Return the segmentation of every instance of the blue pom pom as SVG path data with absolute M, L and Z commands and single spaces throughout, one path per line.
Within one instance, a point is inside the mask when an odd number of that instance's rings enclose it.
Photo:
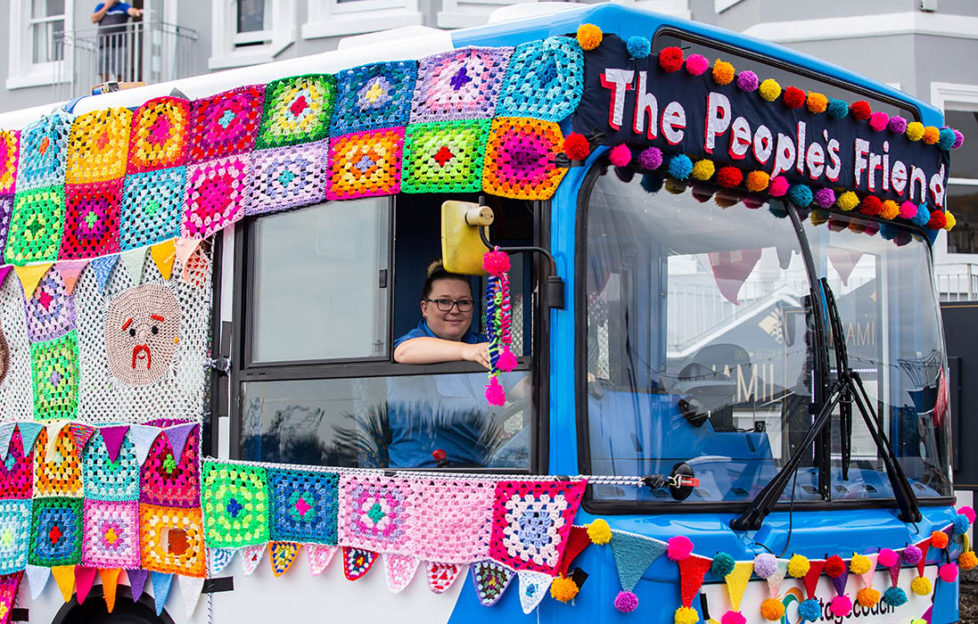
M 887 604 L 893 607 L 899 607 L 907 602 L 907 596 L 904 590 L 898 587 L 890 587 L 884 592 L 883 601 Z
M 719 578 L 724 578 L 734 570 L 735 562 L 732 556 L 725 552 L 721 552 L 714 557 L 710 570 L 712 575 Z
M 967 517 L 961 514 L 957 514 L 953 521 L 953 531 L 954 535 L 963 535 L 970 529 L 970 523 Z
M 917 225 L 923 227 L 929 222 L 930 218 L 930 212 L 927 207 L 926 202 L 919 205 L 917 214 L 912 218 L 912 222 Z
M 641 184 L 642 188 L 649 193 L 655 193 L 662 189 L 664 181 L 660 176 L 650 174 L 646 174 L 642 177 Z
M 847 116 L 849 111 L 848 104 L 842 100 L 832 98 L 829 102 L 826 111 L 831 118 L 836 119 L 841 119 Z
M 681 154 L 675 156 L 670 160 L 668 170 L 670 175 L 680 181 L 685 181 L 689 176 L 693 168 L 693 164 L 691 160 L 688 156 Z
M 879 232 L 882 238 L 886 240 L 893 240 L 897 234 L 898 230 L 893 224 L 886 223 L 881 224 Z
M 648 57 L 651 51 L 651 43 L 648 38 L 640 36 L 632 36 L 627 41 L 626 47 L 630 57 L 638 59 Z
M 822 612 L 821 606 L 816 600 L 808 599 L 799 604 L 798 610 L 799 616 L 806 621 L 813 622 L 821 618 Z
M 952 129 L 946 128 L 939 131 L 939 145 L 943 150 L 947 151 L 951 149 L 956 139 L 955 135 Z
M 810 188 L 807 185 L 801 184 L 791 186 L 788 192 L 788 198 L 795 206 L 803 208 L 809 206 L 813 200 L 813 194 Z

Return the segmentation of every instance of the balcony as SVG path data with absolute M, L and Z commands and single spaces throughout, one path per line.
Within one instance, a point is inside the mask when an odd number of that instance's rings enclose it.
M 975 301 L 978 297 L 978 265 L 967 263 L 943 263 L 935 266 L 935 271 L 938 291 L 942 302 L 963 301 Z

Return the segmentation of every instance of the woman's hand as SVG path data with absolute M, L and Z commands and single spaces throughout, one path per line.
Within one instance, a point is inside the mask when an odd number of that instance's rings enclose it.
M 491 368 L 488 350 L 489 343 L 485 342 L 484 343 L 468 344 L 463 343 L 462 354 L 464 360 L 479 363 L 487 369 Z

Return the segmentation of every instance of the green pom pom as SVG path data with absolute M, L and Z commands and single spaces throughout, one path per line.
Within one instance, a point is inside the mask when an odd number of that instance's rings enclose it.
M 733 572 L 735 566 L 735 562 L 732 556 L 724 552 L 722 552 L 717 554 L 714 558 L 710 569 L 710 573 L 717 578 L 723 578 Z

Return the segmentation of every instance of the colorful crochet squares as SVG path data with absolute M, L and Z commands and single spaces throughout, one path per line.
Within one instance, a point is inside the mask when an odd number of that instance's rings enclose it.
M 178 167 L 128 175 L 125 179 L 121 207 L 120 244 L 122 250 L 153 245 L 179 236 L 181 216 L 185 199 L 186 167 Z
M 423 493 L 419 498 L 421 509 L 416 527 L 418 539 L 417 555 L 428 561 L 467 563 L 488 558 L 494 490 L 494 483 L 486 480 L 470 480 L 430 479 L 420 484 Z
M 139 503 L 134 501 L 116 502 L 86 500 L 84 506 L 84 532 L 81 563 L 86 566 L 104 568 L 122 568 L 132 569 L 140 567 L 139 514 Z
M 0 499 L 31 499 L 33 491 L 34 467 L 32 452 L 28 452 L 25 457 L 21 435 L 19 429 L 14 429 L 6 458 L 0 462 Z
M 327 140 L 301 146 L 256 151 L 252 153 L 252 166 L 249 192 L 245 210 L 246 215 L 274 212 L 322 202 L 325 198 L 327 153 Z
M 77 408 L 78 386 L 78 351 L 76 329 L 52 341 L 30 344 L 32 383 L 36 419 L 73 418 Z
M 417 64 L 414 60 L 365 65 L 342 71 L 337 74 L 337 94 L 330 134 L 336 136 L 371 129 L 405 125 L 409 121 L 411 102 L 417 75 Z
M 270 540 L 337 545 L 337 530 L 338 476 L 334 474 L 278 469 L 269 469 L 267 473 L 271 508 L 270 525 Z
M 414 500 L 413 482 L 403 479 L 365 475 L 344 475 L 340 477 L 339 540 L 344 545 L 379 552 L 398 554 L 411 554 L 410 546 L 419 513 Z
M 327 137 L 336 93 L 336 80 L 331 74 L 316 74 L 291 77 L 271 82 L 266 87 L 263 115 L 255 149 L 261 149 L 319 141 Z
M 49 187 L 20 192 L 16 195 L 7 243 L 4 252 L 5 261 L 11 264 L 22 265 L 34 262 L 56 261 L 61 241 L 65 213 L 64 200 L 64 192 L 62 187 Z
M 95 433 L 84 448 L 82 467 L 86 499 L 113 501 L 137 500 L 140 493 L 140 468 L 133 443 L 128 435 L 124 437 L 115 460 L 112 460 L 100 433 Z
M 64 184 L 68 136 L 71 128 L 73 118 L 65 112 L 58 112 L 27 125 L 21 132 L 21 142 L 17 178 L 17 191 L 22 191 Z
M 235 548 L 254 545 L 264 545 L 269 539 L 268 523 L 269 515 L 269 502 L 266 471 L 262 468 L 224 464 L 216 462 L 204 462 L 202 468 L 202 483 L 201 504 L 207 529 L 206 539 L 209 547 L 214 548 L 228 547 Z
M 556 167 L 556 157 L 562 150 L 563 137 L 557 124 L 530 119 L 501 117 L 493 120 L 491 130 L 486 149 L 483 176 L 483 188 L 488 193 L 505 197 L 521 199 L 550 199 L 566 172 L 565 168 Z
M 132 112 L 125 108 L 112 108 L 89 112 L 78 116 L 74 121 L 69 137 L 65 183 L 70 184 L 82 184 L 120 179 L 126 172 L 130 130 L 132 119 Z
M 336 200 L 395 194 L 400 191 L 400 175 L 404 133 L 404 128 L 390 128 L 336 137 L 330 140 L 329 153 L 329 175 L 326 193 L 327 199 Z
M 20 137 L 20 132 L 13 130 L 0 130 L 0 195 L 12 195 L 16 189 L 16 182 Z
M 557 482 L 501 481 L 496 484 L 494 502 L 492 539 L 490 545 L 490 557 L 516 570 L 530 570 L 556 575 L 556 568 L 566 545 L 566 541 L 586 485 L 585 481 L 567 482 Z
M 182 452 L 177 459 L 167 435 L 159 435 L 150 448 L 149 453 L 141 468 L 141 502 L 174 507 L 195 507 L 199 505 L 200 493 L 199 451 L 200 446 L 199 427 L 195 427 L 187 436 Z
M 11 195 L 0 195 L 0 248 L 5 247 L 7 241 L 15 200 L 15 196 Z
M 160 97 L 148 101 L 139 107 L 133 115 L 129 148 L 128 173 L 132 174 L 184 165 L 186 159 L 187 141 L 190 113 L 190 101 L 173 97 Z
M 49 499 L 34 499 L 28 562 L 32 565 L 48 567 L 80 564 L 81 559 L 81 550 L 83 531 L 83 499 L 47 498 Z
M 200 578 L 206 576 L 206 557 L 204 541 L 204 530 L 200 508 L 188 509 L 163 507 L 142 503 L 140 507 L 140 529 L 142 560 L 142 567 L 147 570 Z
M 406 130 L 402 179 L 402 191 L 409 193 L 440 193 L 457 192 L 472 193 L 481 191 L 484 150 L 490 125 L 489 120 L 473 120 L 469 121 L 441 122 L 409 125 Z
M 501 85 L 513 48 L 467 48 L 426 57 L 419 62 L 418 78 L 413 96 L 411 116 L 411 123 L 464 119 L 490 119 L 494 114 Z
M 83 488 L 81 462 L 74 439 L 66 427 L 53 434 L 51 429 L 46 428 L 39 433 L 35 446 L 34 459 L 34 498 L 51 496 L 70 497 L 82 497 Z M 57 435 L 53 443 L 49 443 L 49 435 Z
M 122 179 L 105 182 L 72 185 L 66 186 L 66 218 L 60 254 L 60 259 L 75 259 L 90 258 L 119 252 L 119 211 Z
M 250 165 L 248 156 L 233 156 L 228 158 L 215 160 L 203 165 L 193 165 L 188 168 L 186 197 L 181 228 L 182 236 L 189 238 L 202 239 L 243 217 L 243 202 Z
M 73 298 L 67 294 L 63 278 L 57 270 L 48 270 L 41 279 L 31 296 L 25 303 L 25 312 L 29 341 L 33 343 L 47 341 L 64 335 L 75 327 L 76 316 Z
M 523 43 L 517 47 L 510 61 L 495 114 L 502 116 L 527 116 L 555 122 L 564 119 L 576 110 L 583 92 L 584 74 L 584 62 L 583 53 L 576 39 L 568 37 L 551 37 L 545 40 Z
M 8 574 L 22 570 L 26 567 L 28 559 L 28 549 L 31 530 L 32 504 L 30 500 L 2 500 L 0 504 L 0 574 Z
M 253 147 L 262 115 L 265 87 L 256 85 L 244 87 L 224 92 L 207 98 L 196 100 L 192 103 L 189 139 L 188 163 L 195 163 L 250 151 Z

